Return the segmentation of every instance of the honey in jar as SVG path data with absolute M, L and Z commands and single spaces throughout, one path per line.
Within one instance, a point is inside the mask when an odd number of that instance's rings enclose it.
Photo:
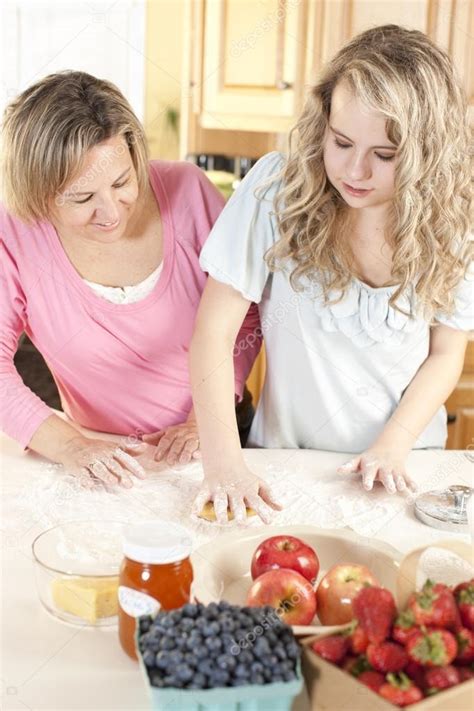
M 193 572 L 189 556 L 192 549 L 192 540 L 187 530 L 183 527 L 168 521 L 150 521 L 129 526 L 124 531 L 123 553 L 124 557 L 120 571 L 118 596 L 119 600 L 119 637 L 122 648 L 132 659 L 137 659 L 135 640 L 137 618 L 143 615 L 156 615 L 157 611 L 176 609 L 190 601 Z

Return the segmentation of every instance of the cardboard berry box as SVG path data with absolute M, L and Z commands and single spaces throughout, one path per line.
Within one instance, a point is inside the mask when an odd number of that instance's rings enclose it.
M 314 641 L 328 635 L 323 633 L 308 637 L 301 641 L 303 646 L 302 669 L 313 711 L 393 711 L 398 707 L 393 705 L 360 682 L 350 674 L 337 666 L 326 661 L 312 651 L 311 646 Z M 474 679 L 459 684 L 406 707 L 412 711 L 471 711 L 474 707 Z M 419 559 L 427 547 L 423 547 L 412 552 L 402 560 L 397 581 L 397 601 L 399 609 L 403 609 L 409 596 L 415 589 L 416 572 Z M 472 564 L 473 552 L 471 546 L 455 541 L 432 543 L 429 547 L 442 548 L 456 554 Z

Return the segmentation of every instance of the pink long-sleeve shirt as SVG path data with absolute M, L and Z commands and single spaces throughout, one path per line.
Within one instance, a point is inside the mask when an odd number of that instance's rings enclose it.
M 199 168 L 184 162 L 150 161 L 150 181 L 160 209 L 163 228 L 163 269 L 155 288 L 143 300 L 129 304 L 113 304 L 94 293 L 71 264 L 52 225 L 46 221 L 32 227 L 13 217 L 0 205 L 1 296 L 0 307 L 0 393 L 1 429 L 26 447 L 37 429 L 53 412 L 21 380 L 13 361 L 21 333 L 25 331 L 46 360 L 58 387 L 64 411 L 74 421 L 90 429 L 127 435 L 152 432 L 184 421 L 192 406 L 188 361 L 188 352 L 199 302 L 207 277 L 199 265 L 199 255 L 210 231 L 223 206 L 223 199 Z M 252 305 L 236 341 L 247 345 L 234 354 L 236 393 L 240 398 L 247 377 L 261 344 L 257 306 Z

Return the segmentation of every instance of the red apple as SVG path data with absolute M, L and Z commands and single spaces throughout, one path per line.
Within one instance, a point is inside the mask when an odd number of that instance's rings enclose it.
M 319 583 L 316 593 L 318 616 L 323 625 L 343 624 L 353 620 L 352 601 L 360 589 L 366 584 L 380 586 L 379 582 L 367 567 L 359 564 L 345 563 L 331 567 Z
M 318 574 L 320 566 L 318 556 L 312 548 L 301 540 L 295 537 L 286 535 L 281 535 L 266 539 L 260 544 L 254 553 L 251 565 L 251 575 L 254 580 L 269 570 L 281 568 L 292 569 L 314 584 Z
M 247 606 L 262 606 L 269 605 L 276 609 L 280 619 L 291 625 L 303 625 L 311 623 L 316 613 L 316 599 L 314 589 L 308 580 L 294 570 L 281 568 L 265 572 L 254 581 L 249 591 L 247 599 Z

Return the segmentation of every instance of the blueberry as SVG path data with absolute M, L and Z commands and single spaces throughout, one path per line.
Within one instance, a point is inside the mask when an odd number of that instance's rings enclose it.
M 147 641 L 146 646 L 147 649 L 155 653 L 157 653 L 161 648 L 161 643 L 160 639 L 151 639 Z
M 185 663 L 192 667 L 196 667 L 198 662 L 198 659 L 197 659 L 195 654 L 190 652 L 186 652 L 184 655 L 183 660 Z
M 219 623 L 216 621 L 210 621 L 204 628 L 203 626 L 202 632 L 203 636 L 208 637 L 212 637 L 219 634 L 221 630 Z
M 182 636 L 177 636 L 175 642 L 175 647 L 181 651 L 185 651 L 187 648 L 187 638 Z
M 205 640 L 205 645 L 210 652 L 213 652 L 220 651 L 222 647 L 222 643 L 220 638 L 218 637 L 207 637 Z
M 246 664 L 242 663 L 238 663 L 235 668 L 234 672 L 234 676 L 237 677 L 242 678 L 246 678 L 246 679 L 250 676 L 250 672 L 249 668 Z
M 236 687 L 239 686 L 245 686 L 250 684 L 250 682 L 249 678 L 238 677 L 233 680 L 232 679 L 231 685 Z
M 286 660 L 287 658 L 287 653 L 282 643 L 279 642 L 273 646 L 272 647 L 272 651 L 275 656 L 280 660 Z
M 269 630 L 265 632 L 265 638 L 268 642 L 272 646 L 278 643 L 278 638 L 276 634 L 270 630 Z
M 219 611 L 231 610 L 233 607 L 230 603 L 224 600 L 220 600 L 222 601 L 219 601 L 218 606 Z
M 194 675 L 193 669 L 189 665 L 182 663 L 176 666 L 175 674 L 179 680 L 185 683 L 191 681 Z
M 271 649 L 270 645 L 267 640 L 263 637 L 258 637 L 255 642 L 253 649 L 255 657 L 261 657 L 270 653 Z
M 270 655 L 264 655 L 260 657 L 260 660 L 265 667 L 272 669 L 276 667 L 279 663 L 279 660 L 277 656 L 273 654 L 268 654 Z
M 193 619 L 197 617 L 199 610 L 198 606 L 196 604 L 190 603 L 186 603 L 181 609 L 182 613 L 185 618 L 193 618 Z
M 285 681 L 284 680 L 283 676 L 280 674 L 274 674 L 270 679 L 269 681 L 272 683 L 281 682 Z
M 194 620 L 189 617 L 185 617 L 181 620 L 180 625 L 180 630 L 184 632 L 190 632 L 194 627 Z
M 256 673 L 251 673 L 250 679 L 250 683 L 252 684 L 256 684 L 261 685 L 265 683 L 265 680 L 262 674 Z
M 170 650 L 175 648 L 175 641 L 173 638 L 166 636 L 161 639 L 160 644 L 160 649 L 163 650 Z
M 230 679 L 230 675 L 227 671 L 220 669 L 215 669 L 211 675 L 209 681 L 211 687 L 219 687 L 226 686 Z
M 218 618 L 219 614 L 219 606 L 216 602 L 212 602 L 207 605 L 207 606 L 204 611 L 204 616 L 209 620 L 214 620 Z
M 143 663 L 148 667 L 154 667 L 155 663 L 156 654 L 150 650 L 146 650 L 143 654 Z
M 198 660 L 206 658 L 209 654 L 209 650 L 207 646 L 205 644 L 201 644 L 197 646 L 192 650 L 191 650 L 194 655 Z
M 186 686 L 186 688 L 195 689 L 205 689 L 207 685 L 207 677 L 203 674 L 197 671 L 192 679 Z
M 189 651 L 193 651 L 197 649 L 202 646 L 203 642 L 203 638 L 199 635 L 190 635 L 190 636 L 185 642 L 185 649 Z
M 168 667 L 169 661 L 169 653 L 165 651 L 161 651 L 156 654 L 155 664 L 158 669 L 164 670 Z
M 257 661 L 251 664 L 250 669 L 252 675 L 255 674 L 260 674 L 263 672 L 264 668 L 263 664 L 261 662 Z
M 227 617 L 222 617 L 219 623 L 222 631 L 224 632 L 228 632 L 229 633 L 234 631 L 236 626 L 235 622 L 231 618 L 226 616 Z
M 165 683 L 163 677 L 157 672 L 155 671 L 150 674 L 150 682 L 152 686 L 157 687 L 159 688 L 164 687 Z
M 293 640 L 291 643 L 286 646 L 286 653 L 288 658 L 291 659 L 298 659 L 300 656 L 301 651 L 299 646 L 297 642 Z
M 195 628 L 202 632 L 202 630 L 206 627 L 207 627 L 209 621 L 204 617 L 200 617 L 196 620 L 195 624 Z
M 242 650 L 237 656 L 236 654 L 238 662 L 243 664 L 250 665 L 254 660 L 253 656 L 250 651 L 246 650 Z
M 198 672 L 203 674 L 209 677 L 211 676 L 215 668 L 215 666 L 212 660 L 208 658 L 206 658 L 198 662 L 197 668 Z
M 152 624 L 152 620 L 151 616 L 147 615 L 148 616 L 143 616 L 139 618 L 139 629 L 141 634 L 148 632 Z
M 296 674 L 293 670 L 292 672 L 287 672 L 283 673 L 283 680 L 286 682 L 294 680 L 296 678 Z
M 255 626 L 255 622 L 253 618 L 249 615 L 244 613 L 241 613 L 238 618 L 238 622 L 241 627 L 245 629 L 246 628 L 251 628 Z
M 293 672 L 295 667 L 294 662 L 290 660 L 284 660 L 286 661 L 281 661 L 279 666 L 282 672 L 282 673 L 289 672 Z
M 164 628 L 169 628 L 173 627 L 175 623 L 174 622 L 170 614 L 166 616 L 164 616 L 161 622 L 161 626 Z
M 183 688 L 184 686 L 184 682 L 178 678 L 174 673 L 173 675 L 169 675 L 165 676 L 163 680 L 166 687 Z
M 222 654 L 217 657 L 216 662 L 217 666 L 222 669 L 229 671 L 233 671 L 237 664 L 235 657 L 227 654 Z
M 176 650 L 171 651 L 168 656 L 170 668 L 174 667 L 182 663 L 184 659 L 184 655 L 181 651 L 174 649 Z

